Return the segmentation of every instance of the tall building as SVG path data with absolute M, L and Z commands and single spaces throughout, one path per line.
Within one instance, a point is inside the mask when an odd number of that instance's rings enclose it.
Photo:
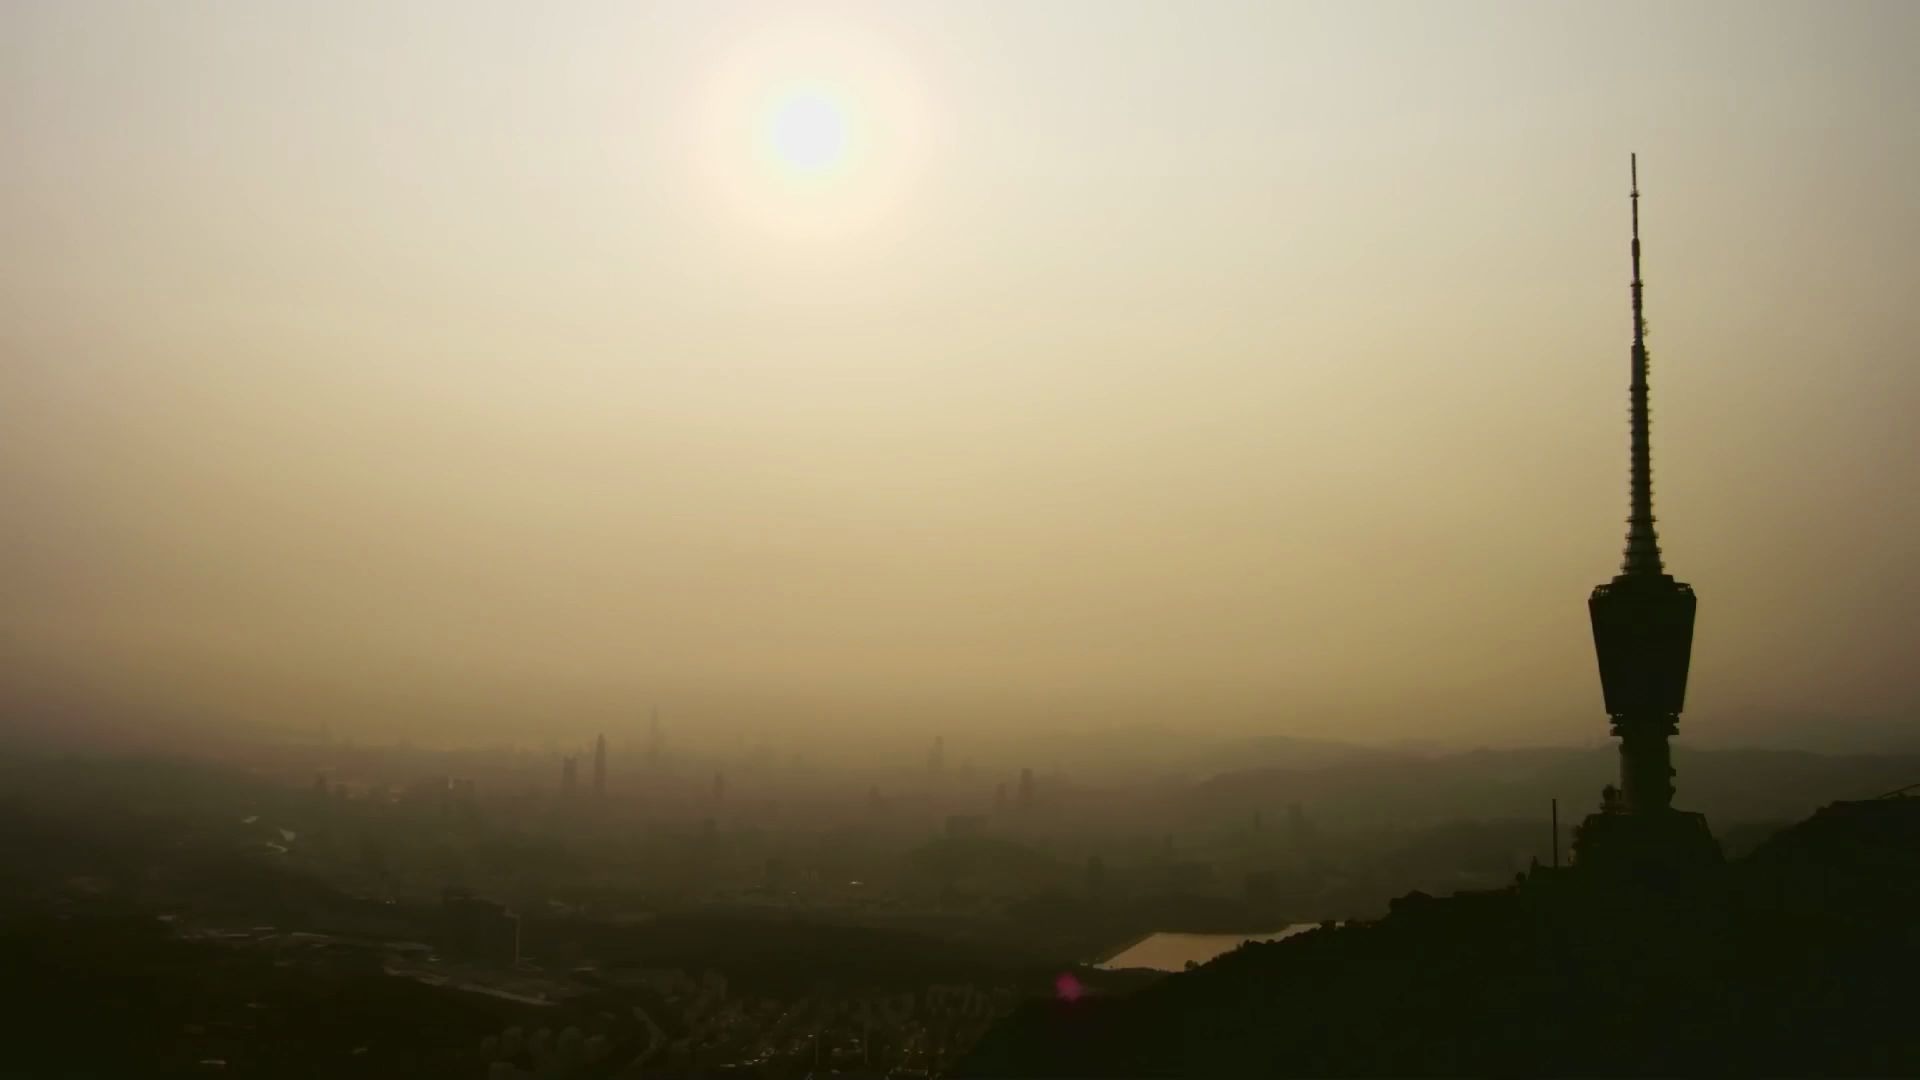
M 457 778 L 449 780 L 446 788 L 448 799 L 443 813 L 451 813 L 461 819 L 471 821 L 477 814 L 477 781 L 471 778 Z
M 1605 705 L 1620 752 L 1619 785 L 1606 787 L 1600 812 L 1589 817 L 1576 834 L 1576 860 L 1584 865 L 1633 873 L 1719 860 L 1719 851 L 1701 815 L 1675 810 L 1670 744 L 1683 710 L 1697 600 L 1692 587 L 1666 572 L 1654 526 L 1650 440 L 1649 369 L 1641 271 L 1637 158 L 1630 158 L 1632 344 L 1630 351 L 1629 514 L 1624 558 L 1619 574 L 1593 590 L 1588 603 Z
M 607 746 L 604 734 L 599 734 L 596 739 L 593 763 L 593 793 L 596 798 L 603 797 L 605 792 L 605 785 Z
M 927 760 L 928 773 L 937 775 L 942 772 L 944 765 L 944 736 L 935 736 Z

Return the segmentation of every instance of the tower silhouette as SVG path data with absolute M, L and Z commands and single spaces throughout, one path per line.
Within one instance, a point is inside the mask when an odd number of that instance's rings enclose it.
M 1693 588 L 1666 572 L 1654 524 L 1650 441 L 1649 370 L 1641 263 L 1636 155 L 1630 157 L 1632 232 L 1629 489 L 1630 505 L 1625 551 L 1619 574 L 1592 590 L 1588 604 L 1605 706 L 1611 720 L 1611 733 L 1620 739 L 1620 783 L 1604 792 L 1602 810 L 1583 824 L 1576 838 L 1577 858 L 1588 865 L 1607 864 L 1626 871 L 1718 858 L 1718 849 L 1700 815 L 1675 811 L 1670 746 L 1684 703 L 1697 601 Z
M 596 739 L 593 763 L 593 793 L 596 798 L 604 796 L 607 758 L 607 746 L 604 734 L 599 734 Z

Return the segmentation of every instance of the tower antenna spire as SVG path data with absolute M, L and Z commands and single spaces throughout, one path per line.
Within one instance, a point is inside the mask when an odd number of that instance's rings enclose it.
M 1648 379 L 1649 362 L 1646 342 L 1639 228 L 1639 194 L 1637 182 L 1637 154 L 1630 154 L 1630 200 L 1632 219 L 1631 249 L 1632 277 L 1630 289 L 1633 325 L 1630 388 L 1630 512 L 1622 574 L 1628 576 L 1660 576 L 1665 573 L 1653 516 Z

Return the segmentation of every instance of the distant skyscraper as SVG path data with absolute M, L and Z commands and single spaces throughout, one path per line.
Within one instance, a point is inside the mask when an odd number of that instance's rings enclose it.
M 928 755 L 927 768 L 930 773 L 937 774 L 943 770 L 944 764 L 944 736 L 936 736 Z
M 1589 610 L 1604 698 L 1613 734 L 1620 738 L 1620 785 L 1605 791 L 1602 810 L 1583 824 L 1576 840 L 1579 861 L 1633 869 L 1718 859 L 1718 850 L 1701 815 L 1674 811 L 1670 746 L 1684 702 L 1697 600 L 1692 588 L 1665 572 L 1654 525 L 1650 447 L 1649 368 L 1643 300 L 1637 159 L 1630 159 L 1632 182 L 1630 406 L 1630 510 L 1624 558 L 1620 573 L 1591 592 Z
M 604 734 L 599 734 L 596 739 L 593 763 L 593 793 L 596 798 L 604 797 L 607 756 L 607 746 Z
M 1294 801 L 1287 806 L 1287 828 L 1290 841 L 1297 847 L 1303 847 L 1312 842 L 1314 835 L 1314 827 L 1302 804 Z
M 463 820 L 470 820 L 475 817 L 477 810 L 477 782 L 471 778 L 458 778 L 450 781 L 449 792 L 450 810 Z
M 712 787 L 712 796 L 715 802 L 724 801 L 726 790 L 726 782 L 723 772 L 716 771 L 713 778 Z

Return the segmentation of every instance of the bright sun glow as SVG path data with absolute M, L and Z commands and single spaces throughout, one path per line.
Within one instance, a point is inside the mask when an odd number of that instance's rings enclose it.
M 817 176 L 832 172 L 846 163 L 852 138 L 851 121 L 847 108 L 834 94 L 819 88 L 805 87 L 783 92 L 774 100 L 764 120 L 762 137 L 776 160 L 785 168 L 804 175 Z
M 928 118 L 914 67 L 894 44 L 858 25 L 809 21 L 772 21 L 733 41 L 714 57 L 694 107 L 684 115 L 696 180 L 723 217 L 789 238 L 839 241 L 897 222 L 925 172 Z

